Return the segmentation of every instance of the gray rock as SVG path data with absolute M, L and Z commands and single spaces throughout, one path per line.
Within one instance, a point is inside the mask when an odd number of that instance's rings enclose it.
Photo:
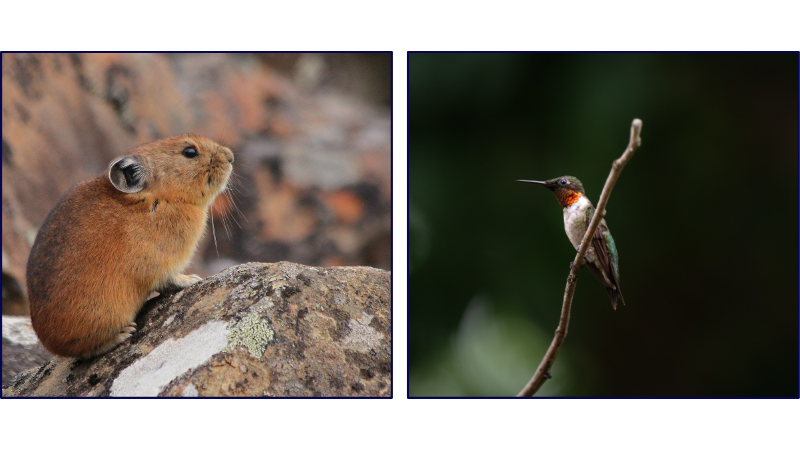
M 10 381 L 18 374 L 26 370 L 43 365 L 54 356 L 46 351 L 39 341 L 31 325 L 29 317 L 3 315 L 2 320 L 2 352 L 3 356 L 2 371 L 2 379 L 4 384 Z
M 282 262 L 273 264 L 250 263 L 232 267 L 180 292 L 159 296 L 148 302 L 137 318 L 139 329 L 131 339 L 107 354 L 87 360 L 56 357 L 43 366 L 23 373 L 3 388 L 3 396 L 106 396 L 139 397 L 157 396 L 342 397 L 356 396 L 391 397 L 391 329 L 390 272 L 366 267 L 317 268 Z

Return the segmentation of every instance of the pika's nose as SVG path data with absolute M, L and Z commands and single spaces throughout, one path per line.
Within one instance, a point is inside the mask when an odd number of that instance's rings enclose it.
M 229 163 L 233 163 L 235 158 L 233 152 L 229 149 L 225 147 L 222 147 L 223 152 L 225 155 Z

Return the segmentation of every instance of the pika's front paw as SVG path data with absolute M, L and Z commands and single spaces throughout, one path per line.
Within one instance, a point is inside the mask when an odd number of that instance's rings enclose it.
M 178 289 L 183 289 L 192 285 L 202 280 L 202 278 L 195 274 L 188 275 L 182 274 L 177 274 L 171 281 L 170 286 L 174 287 Z

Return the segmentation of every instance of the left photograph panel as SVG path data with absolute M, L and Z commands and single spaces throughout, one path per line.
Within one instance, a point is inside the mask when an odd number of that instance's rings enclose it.
M 392 52 L 364 53 L 3 53 L 2 58 L 2 384 L 2 397 L 392 397 L 392 214 Z

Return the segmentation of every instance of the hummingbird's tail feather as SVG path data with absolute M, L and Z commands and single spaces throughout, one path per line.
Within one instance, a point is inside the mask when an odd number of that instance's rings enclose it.
M 610 270 L 606 268 L 606 272 L 599 266 L 601 264 L 596 265 L 591 262 L 586 264 L 590 271 L 606 288 L 613 309 L 616 310 L 617 304 L 617 299 L 621 300 L 623 305 L 625 304 L 624 300 L 619 289 L 619 284 L 618 280 Z M 608 274 L 611 280 L 607 279 L 606 273 Z M 602 250 L 600 254 L 604 256 Z
M 625 303 L 621 293 L 619 290 L 612 287 L 606 287 L 613 309 L 616 310 L 617 304 L 617 300 L 621 301 L 624 306 Z

